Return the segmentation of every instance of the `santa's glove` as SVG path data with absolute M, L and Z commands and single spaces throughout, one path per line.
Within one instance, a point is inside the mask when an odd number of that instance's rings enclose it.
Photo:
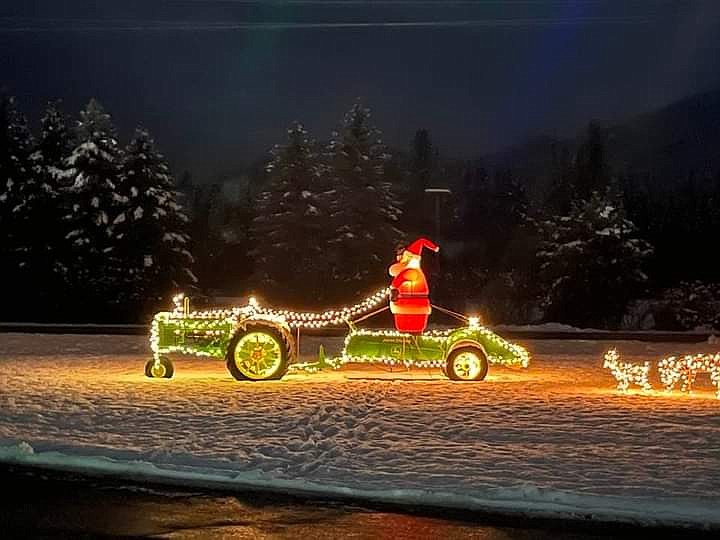
M 397 300 L 399 297 L 399 290 L 395 288 L 391 288 L 390 291 L 390 300 L 393 302 L 397 301 Z

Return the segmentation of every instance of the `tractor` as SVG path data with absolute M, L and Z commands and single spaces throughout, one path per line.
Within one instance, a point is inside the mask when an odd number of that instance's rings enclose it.
M 338 369 L 346 364 L 379 364 L 383 366 L 427 369 L 438 368 L 452 381 L 480 381 L 485 378 L 491 365 L 527 367 L 531 356 L 523 347 L 509 342 L 482 325 L 477 317 L 467 317 L 433 306 L 458 318 L 465 323 L 455 328 L 428 330 L 418 333 L 403 332 L 393 329 L 369 329 L 356 327 L 359 322 L 388 308 L 389 289 L 384 289 L 353 306 L 321 312 L 296 312 L 262 307 L 252 298 L 242 307 L 190 311 L 188 298 L 176 296 L 174 310 L 157 313 L 151 322 L 150 345 L 153 355 L 146 365 L 144 374 L 153 378 L 172 378 L 175 369 L 168 354 L 179 353 L 224 359 L 229 373 L 238 381 L 261 381 L 281 379 L 288 371 L 315 372 L 324 369 Z M 315 330 L 342 326 L 348 327 L 340 356 L 327 359 L 322 352 L 315 361 L 301 362 L 298 351 L 298 341 L 301 330 Z

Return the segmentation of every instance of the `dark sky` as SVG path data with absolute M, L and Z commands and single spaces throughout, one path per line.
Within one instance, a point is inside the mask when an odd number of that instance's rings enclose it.
M 390 144 L 406 147 L 416 127 L 427 127 L 444 155 L 461 158 L 495 150 L 534 134 L 574 135 L 591 117 L 613 122 L 688 95 L 720 87 L 720 0 L 690 2 L 654 0 L 580 1 L 349 1 L 135 0 L 131 1 L 45 0 L 0 0 L 0 83 L 19 97 L 34 126 L 46 99 L 60 97 L 73 115 L 93 95 L 106 106 L 125 137 L 138 122 L 151 129 L 177 173 L 186 168 L 203 178 L 261 157 L 274 142 L 281 142 L 288 122 L 303 120 L 317 139 L 324 139 L 356 97 L 364 99 Z

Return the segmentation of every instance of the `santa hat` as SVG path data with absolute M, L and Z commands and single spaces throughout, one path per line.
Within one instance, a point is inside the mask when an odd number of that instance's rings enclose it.
M 409 246 L 405 248 L 405 251 L 410 253 L 416 256 L 421 256 L 422 249 L 425 248 L 429 249 L 435 252 L 439 252 L 439 247 L 435 243 L 423 237 L 412 242 Z

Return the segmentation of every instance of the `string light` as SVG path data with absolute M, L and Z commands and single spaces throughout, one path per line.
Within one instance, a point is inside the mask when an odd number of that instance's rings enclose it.
M 329 310 L 322 312 L 297 312 L 289 310 L 278 310 L 261 307 L 256 297 L 249 297 L 247 305 L 240 307 L 190 311 L 187 297 L 181 293 L 172 298 L 173 312 L 159 312 L 152 318 L 150 334 L 150 346 L 155 364 L 159 364 L 161 355 L 170 353 L 193 354 L 200 356 L 224 356 L 225 347 L 240 320 L 251 318 L 265 320 L 294 329 L 308 328 L 317 329 L 344 324 L 352 319 L 376 309 L 389 298 L 389 288 L 384 288 L 354 305 Z M 185 342 L 192 339 L 216 337 L 207 344 L 200 340 L 189 344 Z M 167 329 L 174 326 L 173 336 L 161 336 L 161 329 Z
M 681 381 L 681 390 L 684 392 L 691 392 L 696 376 L 700 373 L 709 373 L 712 383 L 716 389 L 716 397 L 720 398 L 720 353 L 714 354 L 706 354 L 686 355 L 682 357 L 669 357 L 661 359 L 658 364 L 658 370 L 661 381 L 667 391 L 672 391 L 677 383 Z
M 528 367 L 530 358 L 528 351 L 521 346 L 508 342 L 480 324 L 479 317 L 468 317 L 468 326 L 459 329 L 426 331 L 420 336 L 413 336 L 393 330 L 358 330 L 351 326 L 351 320 L 375 310 L 388 300 L 390 290 L 386 287 L 354 305 L 318 312 L 299 312 L 262 307 L 254 297 L 249 297 L 247 305 L 240 307 L 190 311 L 187 298 L 181 293 L 173 297 L 174 311 L 157 313 L 151 323 L 150 346 L 155 364 L 159 364 L 161 355 L 175 353 L 220 357 L 224 356 L 228 342 L 240 322 L 244 320 L 264 320 L 281 325 L 288 329 L 316 329 L 347 324 L 352 328 L 346 337 L 342 354 L 339 358 L 327 360 L 324 364 L 336 369 L 349 362 L 380 363 L 391 366 L 399 365 L 421 368 L 439 368 L 445 365 L 447 355 L 455 344 L 479 343 L 485 348 L 489 363 L 502 365 Z M 413 339 L 420 339 L 433 344 L 432 348 L 439 352 L 436 358 L 385 357 L 367 354 L 353 355 L 348 352 L 348 346 L 354 338 L 364 336 L 399 339 L 411 344 Z M 291 369 L 315 373 L 321 369 L 318 362 L 292 364 Z
M 679 381 L 683 392 L 690 392 L 698 373 L 709 373 L 711 381 L 716 389 L 716 397 L 720 400 L 720 353 L 714 354 L 698 354 L 679 357 L 672 356 L 661 359 L 657 364 L 660 381 L 667 391 L 672 391 Z M 643 365 L 620 361 L 619 353 L 614 349 L 610 349 L 605 354 L 603 367 L 609 368 L 618 382 L 617 387 L 619 391 L 626 391 L 631 384 L 635 384 L 646 390 L 652 390 L 651 385 L 648 380 L 651 366 L 651 362 L 645 362 Z
M 484 346 L 489 364 L 508 366 L 519 366 L 526 368 L 529 364 L 530 356 L 527 350 L 520 346 L 509 342 L 484 327 L 479 326 L 457 329 L 428 331 L 419 336 L 415 336 L 393 330 L 378 330 L 356 329 L 349 332 L 345 339 L 342 353 L 338 361 L 339 365 L 350 363 L 379 363 L 390 366 L 404 366 L 408 368 L 440 368 L 445 366 L 447 356 L 455 344 L 464 344 L 470 342 L 479 343 Z M 371 337 L 373 342 L 377 339 L 392 338 L 397 344 L 402 345 L 394 356 L 385 356 L 373 354 L 353 354 L 352 350 L 361 346 L 363 337 Z M 404 347 L 421 351 L 417 341 L 429 343 L 431 351 L 435 348 L 438 353 L 436 358 L 413 358 L 405 353 Z
M 241 307 L 216 309 L 184 312 L 184 303 L 186 298 L 182 293 L 172 297 L 175 308 L 172 313 L 172 317 L 181 317 L 193 319 L 216 319 L 220 318 L 256 315 L 262 315 L 270 317 L 277 321 L 284 321 L 290 328 L 305 328 L 318 329 L 330 326 L 337 326 L 375 309 L 385 302 L 389 296 L 389 288 L 383 288 L 355 305 L 318 312 L 297 312 L 290 310 L 278 310 L 260 306 L 256 298 L 250 297 L 246 306 Z
M 609 350 L 605 353 L 603 367 L 609 369 L 617 381 L 617 389 L 622 392 L 626 392 L 629 388 L 631 384 L 635 384 L 648 392 L 652 387 L 649 381 L 650 361 L 640 365 L 621 361 L 618 351 L 614 348 Z
M 389 288 L 385 288 L 354 305 L 320 312 L 296 312 L 288 310 L 277 310 L 255 306 L 256 312 L 269 315 L 285 321 L 292 328 L 300 328 L 317 329 L 341 325 L 359 316 L 370 312 L 386 302 L 389 296 Z

